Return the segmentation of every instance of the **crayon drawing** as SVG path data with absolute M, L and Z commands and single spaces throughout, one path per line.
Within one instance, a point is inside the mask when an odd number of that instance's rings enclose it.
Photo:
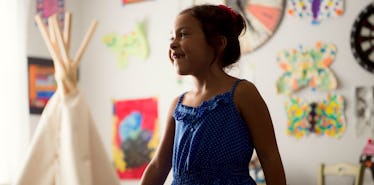
M 143 99 L 121 100 L 114 101 L 113 113 L 114 115 L 113 140 L 113 151 L 115 167 L 118 175 L 120 179 L 140 179 L 147 165 L 150 161 L 158 144 L 158 104 L 156 98 L 147 98 Z

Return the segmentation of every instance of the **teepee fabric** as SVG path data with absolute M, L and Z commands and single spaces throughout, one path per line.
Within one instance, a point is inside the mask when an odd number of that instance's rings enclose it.
M 82 93 L 79 90 L 66 96 L 61 93 L 55 93 L 49 101 L 42 114 L 33 138 L 30 144 L 30 149 L 27 155 L 19 177 L 15 185 L 120 185 L 119 181 L 108 155 L 101 140 L 88 106 Z

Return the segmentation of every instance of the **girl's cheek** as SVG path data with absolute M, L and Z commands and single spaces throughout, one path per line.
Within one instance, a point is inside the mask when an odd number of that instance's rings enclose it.
M 172 64 L 174 63 L 174 62 L 171 55 L 171 50 L 169 50 L 168 53 L 169 59 Z

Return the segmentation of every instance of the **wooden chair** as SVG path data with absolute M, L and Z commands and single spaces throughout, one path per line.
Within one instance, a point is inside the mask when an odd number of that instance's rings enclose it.
M 325 163 L 321 163 L 319 167 L 318 181 L 318 185 L 325 185 L 325 177 L 328 176 L 350 176 L 354 177 L 354 185 L 361 185 L 363 184 L 363 180 L 364 168 L 361 164 L 339 163 L 327 165 Z

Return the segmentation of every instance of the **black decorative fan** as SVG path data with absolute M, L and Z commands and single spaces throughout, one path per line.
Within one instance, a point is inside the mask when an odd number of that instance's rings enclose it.
M 371 3 L 362 10 L 356 19 L 353 25 L 351 33 L 351 47 L 353 54 L 357 61 L 363 68 L 372 73 L 374 73 L 374 3 Z

